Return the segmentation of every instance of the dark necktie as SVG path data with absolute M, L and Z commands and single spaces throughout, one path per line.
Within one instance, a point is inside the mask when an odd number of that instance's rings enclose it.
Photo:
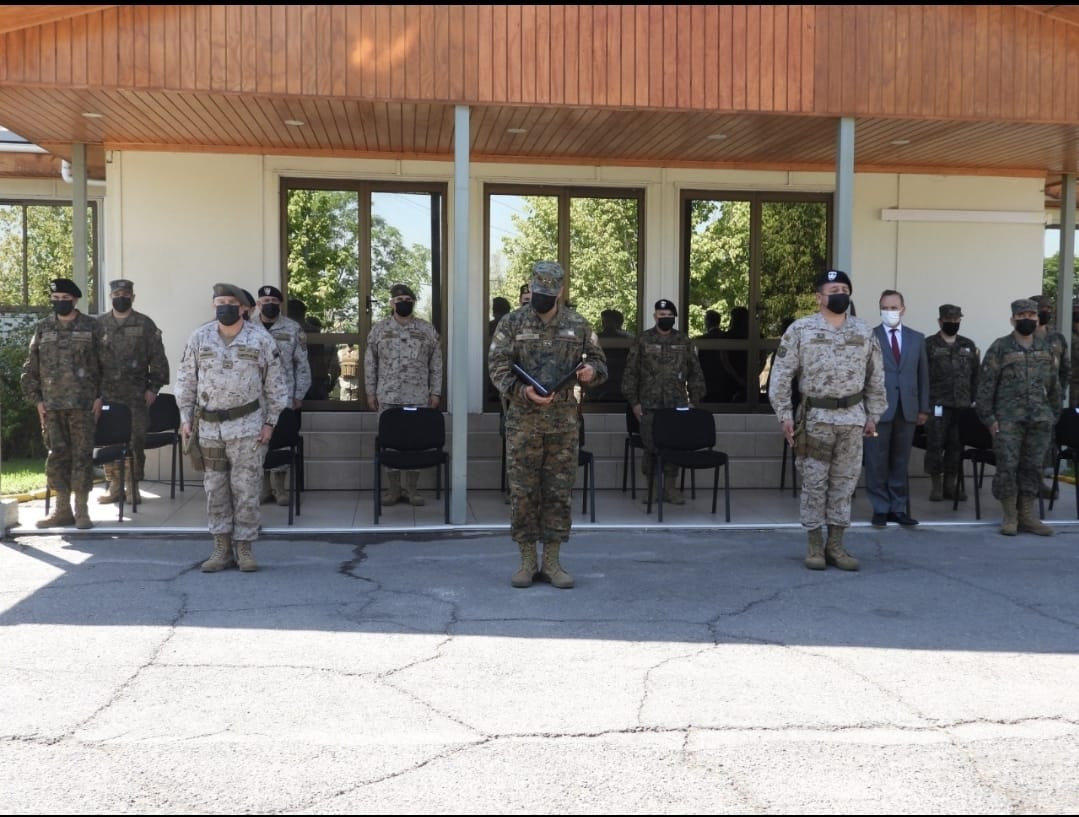
M 897 364 L 900 362 L 900 349 L 897 337 L 897 329 L 891 329 L 891 346 L 894 357 Z

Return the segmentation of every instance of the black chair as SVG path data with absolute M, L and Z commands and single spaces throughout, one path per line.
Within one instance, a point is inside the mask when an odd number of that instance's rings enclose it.
M 302 466 L 299 429 L 300 425 L 299 413 L 294 409 L 286 407 L 280 414 L 274 428 L 263 463 L 264 471 L 288 466 L 288 524 L 292 526 L 295 516 L 300 515 L 299 470 Z
M 445 450 L 445 424 L 442 412 L 438 409 L 426 407 L 398 407 L 383 411 L 379 417 L 373 463 L 374 470 L 373 493 L 374 512 L 373 517 L 374 525 L 379 523 L 381 492 L 381 467 L 404 470 L 415 470 L 434 467 L 436 471 L 436 497 L 443 495 L 441 480 L 445 479 L 446 487 L 444 498 L 446 525 L 450 522 L 449 481 L 449 454 Z
M 975 502 L 975 515 L 980 521 L 980 491 L 984 478 L 984 470 L 987 465 L 997 467 L 992 435 L 987 427 L 982 423 L 973 407 L 961 409 L 958 419 L 959 436 L 962 447 L 962 460 L 953 501 L 953 510 L 958 508 L 959 498 L 964 492 L 965 485 L 964 462 L 971 462 L 971 479 Z M 1044 519 L 1044 501 L 1039 490 L 1039 516 Z
M 1072 473 L 1075 484 L 1076 506 L 1077 519 L 1079 519 L 1079 408 L 1066 408 L 1062 411 L 1056 427 L 1057 452 L 1055 456 L 1054 471 L 1051 496 L 1049 506 L 1051 510 L 1059 493 L 1059 480 L 1060 464 L 1062 460 L 1070 461 L 1072 465 Z
M 665 464 L 671 463 L 694 472 L 699 469 L 710 468 L 714 470 L 712 506 L 712 513 L 716 514 L 720 467 L 724 470 L 725 520 L 730 522 L 730 501 L 729 456 L 724 452 L 715 450 L 716 435 L 714 415 L 710 411 L 696 407 L 658 409 L 654 414 L 652 431 L 655 457 L 648 490 L 648 513 L 651 512 L 654 478 L 657 473 L 659 480 L 658 503 L 658 521 L 663 522 L 664 473 L 663 468 Z
M 149 422 L 143 449 L 150 450 L 171 446 L 170 498 L 175 499 L 177 474 L 177 465 L 179 462 L 179 478 L 180 490 L 184 491 L 183 458 L 181 454 L 182 442 L 180 431 L 181 419 L 175 396 L 170 393 L 161 392 L 149 408 Z
M 130 443 L 131 433 L 131 414 L 127 405 L 118 403 L 102 405 L 102 410 L 95 427 L 94 448 L 92 454 L 92 462 L 95 467 L 109 463 L 119 462 L 120 466 L 119 478 L 121 487 L 126 484 L 126 467 L 131 455 Z M 126 495 L 123 491 L 118 502 L 119 508 L 118 522 L 122 522 Z M 51 500 L 51 486 L 46 486 L 45 511 L 48 516 Z M 137 490 L 132 500 L 132 513 L 137 512 Z
M 583 491 L 582 514 L 590 510 L 590 521 L 595 523 L 595 489 L 594 456 L 592 452 L 585 449 L 585 432 L 583 415 L 579 410 L 578 415 L 579 443 L 578 458 L 578 466 L 584 468 Z
M 622 492 L 625 493 L 627 484 L 627 478 L 629 479 L 631 488 L 631 498 L 636 499 L 636 450 L 643 450 L 643 443 L 640 432 L 639 420 L 631 406 L 627 404 L 626 409 L 626 430 L 627 434 L 624 445 L 624 454 Z
M 789 446 L 784 438 L 782 443 L 783 447 L 781 465 L 781 469 L 779 489 L 782 491 L 785 486 L 785 481 L 789 454 L 790 473 L 792 488 L 792 496 L 797 496 L 796 473 L 796 458 L 793 449 Z

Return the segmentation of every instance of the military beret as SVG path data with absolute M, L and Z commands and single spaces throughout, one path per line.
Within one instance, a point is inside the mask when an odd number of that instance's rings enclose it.
M 835 283 L 846 284 L 852 293 L 853 289 L 850 277 L 844 272 L 836 270 L 827 270 L 816 277 L 813 288 L 818 289 L 823 286 L 830 283 Z
M 1037 304 L 1032 299 L 1026 298 L 1018 299 L 1011 303 L 1011 311 L 1013 316 L 1023 312 L 1037 312 Z
M 246 298 L 242 289 L 234 285 L 226 283 L 218 283 L 213 286 L 213 297 L 225 297 L 230 296 L 235 298 L 242 303 L 246 303 Z
M 415 300 L 416 296 L 412 289 L 408 285 L 399 283 L 392 286 L 390 292 L 390 297 L 407 296 Z
M 939 307 L 938 313 L 940 319 L 955 319 L 962 318 L 963 314 L 959 306 L 952 304 L 944 304 Z
M 58 278 L 50 280 L 50 293 L 65 293 L 78 298 L 82 295 L 81 291 L 73 281 L 67 278 Z
M 674 316 L 677 316 L 677 310 L 674 303 L 666 299 L 660 299 L 655 302 L 654 310 L 670 310 Z
M 1047 308 L 1051 309 L 1055 307 L 1052 299 L 1045 295 L 1036 295 L 1030 297 L 1030 300 L 1037 304 L 1039 308 Z
M 551 261 L 538 261 L 532 265 L 532 277 L 530 286 L 531 292 L 557 296 L 562 287 L 564 278 L 564 272 L 562 267 L 559 263 Z
M 110 282 L 110 291 L 124 290 L 133 292 L 133 284 L 131 280 L 125 279 L 117 279 Z
M 246 306 L 250 307 L 254 307 L 256 302 L 254 297 L 250 292 L 245 289 L 241 288 L 240 290 L 242 294 L 242 300 Z
M 270 285 L 264 285 L 258 289 L 258 297 L 273 297 L 283 301 L 283 296 L 280 290 Z

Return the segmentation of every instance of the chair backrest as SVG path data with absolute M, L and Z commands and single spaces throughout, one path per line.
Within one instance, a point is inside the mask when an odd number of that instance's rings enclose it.
M 689 451 L 713 448 L 716 441 L 715 422 L 713 412 L 697 407 L 665 408 L 657 410 L 653 416 L 653 442 L 656 449 Z
M 149 408 L 149 417 L 148 432 L 178 431 L 181 425 L 181 418 L 175 396 L 170 393 L 158 393 L 156 398 Z
M 1058 445 L 1070 448 L 1079 449 L 1079 406 L 1062 409 L 1056 428 L 1056 436 Z
M 973 407 L 961 409 L 958 420 L 958 429 L 961 444 L 965 447 L 988 449 L 993 449 L 993 440 L 988 428 L 982 423 Z
M 131 416 L 129 406 L 119 403 L 103 404 L 101 413 L 96 423 L 95 432 L 94 447 L 100 447 L 127 444 L 131 436 Z
M 438 409 L 427 407 L 398 407 L 383 411 L 379 416 L 378 431 L 378 445 L 383 448 L 405 451 L 419 451 L 444 448 L 445 440 L 445 424 L 442 412 Z
M 640 424 L 639 419 L 633 410 L 633 407 L 627 403 L 626 408 L 626 426 L 627 434 L 631 436 L 635 435 L 639 436 L 640 432 Z
M 274 430 L 268 445 L 268 451 L 290 447 L 299 444 L 300 416 L 298 412 L 287 406 L 280 414 L 275 425 Z

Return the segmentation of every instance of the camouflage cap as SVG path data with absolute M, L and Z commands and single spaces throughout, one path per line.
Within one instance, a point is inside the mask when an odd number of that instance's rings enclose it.
M 283 295 L 279 289 L 270 285 L 264 285 L 258 289 L 258 297 L 273 297 L 283 301 Z
M 532 264 L 531 292 L 557 296 L 563 285 L 564 273 L 562 266 L 558 262 L 548 261 L 539 261 Z
M 117 279 L 109 282 L 110 291 L 124 290 L 133 292 L 133 284 L 131 280 L 127 279 Z
M 71 295 L 76 298 L 80 298 L 82 294 L 80 289 L 71 279 L 65 278 L 58 278 L 50 280 L 50 293 L 62 293 Z
M 1043 309 L 1047 308 L 1050 309 L 1054 308 L 1054 303 L 1052 299 L 1045 295 L 1036 295 L 1029 297 L 1031 301 L 1038 305 L 1039 309 Z
M 1037 303 L 1033 300 L 1028 298 L 1016 299 L 1011 304 L 1011 311 L 1013 316 L 1023 312 L 1038 312 Z
M 959 306 L 952 304 L 942 304 L 939 308 L 939 318 L 944 319 L 958 319 L 963 317 L 963 314 Z
M 224 283 L 218 283 L 213 286 L 213 297 L 226 297 L 230 296 L 235 298 L 242 303 L 246 303 L 246 298 L 242 289 L 232 284 Z

